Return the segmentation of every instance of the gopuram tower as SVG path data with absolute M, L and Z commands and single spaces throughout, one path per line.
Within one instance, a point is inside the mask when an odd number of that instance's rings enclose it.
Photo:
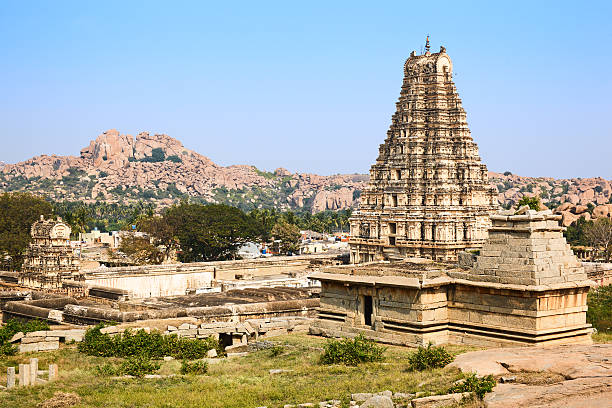
M 359 263 L 384 260 L 399 260 L 408 257 L 425 257 L 437 260 L 456 260 L 458 252 L 470 248 L 478 248 L 483 245 L 490 223 L 489 216 L 498 209 L 497 192 L 489 185 L 486 166 L 481 163 L 477 146 L 471 136 L 466 119 L 466 114 L 452 79 L 452 63 L 443 46 L 438 53 L 430 53 L 428 39 L 425 54 L 417 55 L 413 51 L 404 66 L 404 77 L 400 95 L 385 142 L 379 147 L 379 156 L 370 170 L 370 181 L 360 198 L 360 206 L 351 219 L 351 263 Z

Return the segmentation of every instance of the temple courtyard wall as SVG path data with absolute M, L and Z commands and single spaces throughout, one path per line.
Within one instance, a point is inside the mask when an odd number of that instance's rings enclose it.
M 238 287 L 253 286 L 257 279 L 267 277 L 276 277 L 275 285 L 280 286 L 284 283 L 298 286 L 297 282 L 289 282 L 293 276 L 315 269 L 321 264 L 336 263 L 337 254 L 326 254 L 324 255 L 315 255 L 284 257 L 275 257 L 250 260 L 238 260 L 192 263 L 85 269 L 81 271 L 86 285 L 118 289 L 126 292 L 130 298 L 144 298 L 182 295 L 200 290 L 213 289 L 213 281 L 232 281 L 241 282 L 234 285 Z M 266 285 L 262 280 L 261 285 Z

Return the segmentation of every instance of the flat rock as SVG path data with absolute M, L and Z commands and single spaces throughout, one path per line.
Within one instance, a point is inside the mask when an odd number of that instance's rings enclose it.
M 374 395 L 371 393 L 356 393 L 351 395 L 351 399 L 354 401 L 359 402 L 363 402 L 372 397 Z
M 493 349 L 460 354 L 451 365 L 457 367 L 465 372 L 475 372 L 479 375 L 491 374 L 508 376 L 509 373 L 556 373 L 560 379 L 565 379 L 553 384 L 539 385 L 529 385 L 517 383 L 500 383 L 494 388 L 493 392 L 485 396 L 485 407 L 490 408 L 514 408 L 519 407 L 542 408 L 546 407 L 561 408 L 612 407 L 612 344 L 596 344 L 592 345 L 565 345 L 545 348 L 531 347 L 508 349 Z
M 11 343 L 13 343 L 20 340 L 25 336 L 23 332 L 17 332 L 19 333 L 15 333 L 8 342 Z
M 360 405 L 360 408 L 394 408 L 395 406 L 393 402 L 390 397 L 381 395 L 376 395 L 367 399 L 364 403 Z
M 464 372 L 474 372 L 481 376 L 488 375 L 506 375 L 510 373 L 527 372 L 541 372 L 546 371 L 562 375 L 568 379 L 591 377 L 612 376 L 612 344 L 595 344 L 593 345 L 567 345 L 545 348 L 534 347 L 493 349 L 465 353 L 458 356 L 450 365 L 458 368 Z
M 521 384 L 498 384 L 491 394 L 487 394 L 484 399 L 486 408 L 515 408 L 519 407 L 542 408 L 588 408 L 592 407 L 605 408 L 612 408 L 612 378 L 608 377 L 601 378 L 586 378 L 564 381 L 556 384 L 533 386 Z
M 454 394 L 439 395 L 419 398 L 411 400 L 411 404 L 413 408 L 439 408 L 444 407 L 458 403 L 465 398 L 470 397 L 470 393 L 452 393 Z
M 270 369 L 269 372 L 270 375 L 285 373 L 293 371 L 294 370 L 282 369 Z

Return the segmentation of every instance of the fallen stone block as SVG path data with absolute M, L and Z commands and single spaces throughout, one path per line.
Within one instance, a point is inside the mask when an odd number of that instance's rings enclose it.
M 212 349 L 207 351 L 207 358 L 214 358 L 218 356 L 216 349 Z
M 101 329 L 100 330 L 101 333 L 106 334 L 116 334 L 124 331 L 125 330 L 117 326 L 109 326 Z
M 180 337 L 195 337 L 198 333 L 197 334 L 197 329 L 182 329 L 184 330 L 180 330 L 177 332 Z
M 285 335 L 287 334 L 287 330 L 285 329 L 277 329 L 273 330 L 270 330 L 265 332 L 264 337 L 272 337 L 276 336 Z
M 64 337 L 65 342 L 67 343 L 71 341 L 79 342 L 83 341 L 84 335 L 80 335 L 74 334 L 76 335 L 68 335 Z
M 240 343 L 238 344 L 227 346 L 226 345 L 225 350 L 228 354 L 230 352 L 235 353 L 239 353 L 246 352 L 248 348 L 248 346 L 249 345 Z
M 458 403 L 463 399 L 469 397 L 471 393 L 454 393 L 452 394 L 440 395 L 418 398 L 412 400 L 411 403 L 413 408 L 439 408 L 444 407 Z
M 60 338 L 58 337 L 45 337 L 44 341 L 47 342 L 54 341 L 58 341 L 59 343 Z
M 34 332 L 30 332 L 25 335 L 25 337 L 29 338 L 36 337 L 46 337 L 47 335 L 47 331 L 36 331 Z
M 25 337 L 25 334 L 22 332 L 17 332 L 19 333 L 15 333 L 8 342 L 11 343 L 13 343 L 20 340 Z
M 46 351 L 59 349 L 59 341 L 54 341 L 50 342 L 40 341 L 40 342 L 21 344 L 20 343 L 19 350 L 20 353 L 31 352 Z
M 69 336 L 78 336 L 76 335 L 84 336 L 86 330 L 82 329 L 72 329 L 68 330 L 51 330 L 46 332 L 46 337 L 58 337 L 63 338 Z
M 188 323 L 185 323 L 181 324 L 178 328 L 178 330 L 186 330 L 190 329 L 190 324 Z
M 45 337 L 35 337 L 31 338 L 25 337 L 21 339 L 21 344 L 26 344 L 37 343 L 43 341 L 44 341 Z

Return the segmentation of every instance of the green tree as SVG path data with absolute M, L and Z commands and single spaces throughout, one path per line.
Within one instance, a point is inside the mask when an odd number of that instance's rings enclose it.
M 164 254 L 156 246 L 152 244 L 148 238 L 133 236 L 127 236 L 122 239 L 118 249 L 133 260 L 137 264 L 141 265 L 150 264 L 160 264 L 164 258 Z
M 178 249 L 178 242 L 176 225 L 172 224 L 163 216 L 154 216 L 141 219 L 138 224 L 138 229 L 149 234 L 153 245 L 157 247 L 163 254 L 163 260 L 168 259 L 172 251 Z
M 301 235 L 299 229 L 296 225 L 281 221 L 274 226 L 271 233 L 274 238 L 280 240 L 280 253 L 282 254 L 297 253 L 299 250 L 299 240 Z
M 259 230 L 253 219 L 237 208 L 219 204 L 211 205 L 191 204 L 184 202 L 169 208 L 163 216 L 171 226 L 175 229 L 180 247 L 179 259 L 183 262 L 193 262 L 232 259 L 237 249 L 245 243 L 257 237 Z
M 590 220 L 587 220 L 583 217 L 581 217 L 569 226 L 567 228 L 565 232 L 566 239 L 569 244 L 573 246 L 586 246 L 590 245 L 586 236 L 586 231 L 594 222 Z
M 19 270 L 23 262 L 23 255 L 31 239 L 30 230 L 33 223 L 39 219 L 41 215 L 49 218 L 52 214 L 52 206 L 42 198 L 29 193 L 17 192 L 0 194 L 0 256 L 5 267 L 11 270 Z
M 518 202 L 516 206 L 516 210 L 525 205 L 529 206 L 530 209 L 534 210 L 539 211 L 541 203 L 540 198 L 539 196 L 535 196 L 531 197 L 527 196 L 523 196 Z

